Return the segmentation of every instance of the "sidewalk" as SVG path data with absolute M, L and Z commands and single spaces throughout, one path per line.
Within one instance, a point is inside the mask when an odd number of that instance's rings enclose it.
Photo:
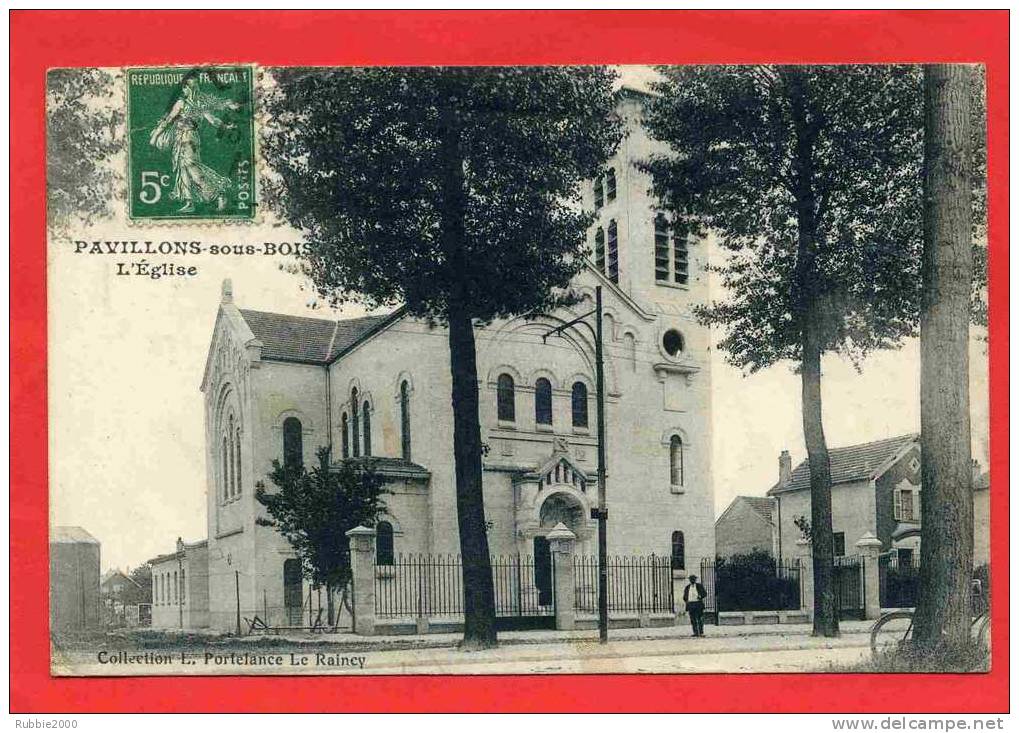
M 437 633 L 421 635 L 391 635 L 359 636 L 347 631 L 334 634 L 295 633 L 276 635 L 253 635 L 235 639 L 237 643 L 267 644 L 267 639 L 295 645 L 334 646 L 355 650 L 372 651 L 455 648 L 463 638 L 461 633 Z M 763 624 L 753 625 L 705 626 L 706 639 L 694 640 L 688 625 L 664 627 L 610 629 L 609 642 L 689 639 L 691 644 L 696 644 L 699 652 L 707 651 L 713 639 L 745 639 L 766 642 L 770 636 L 788 639 L 812 640 L 810 624 Z M 579 630 L 575 631 L 503 631 L 498 634 L 500 647 L 524 645 L 552 645 L 573 642 L 598 643 L 598 630 Z M 843 637 L 861 637 L 869 633 L 874 621 L 841 621 L 840 628 Z M 853 643 L 866 643 L 857 638 Z

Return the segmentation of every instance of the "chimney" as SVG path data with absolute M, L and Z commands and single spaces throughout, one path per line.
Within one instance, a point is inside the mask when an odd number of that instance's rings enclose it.
M 788 450 L 783 450 L 779 457 L 779 487 L 785 484 L 789 481 L 792 472 L 791 457 Z

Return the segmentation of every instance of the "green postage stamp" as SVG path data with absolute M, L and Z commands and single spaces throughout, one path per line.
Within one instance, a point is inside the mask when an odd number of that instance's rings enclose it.
M 253 111 L 253 66 L 202 66 L 192 67 L 131 68 L 127 70 L 129 150 L 129 214 L 132 219 L 149 220 L 251 220 L 255 214 L 256 204 Z

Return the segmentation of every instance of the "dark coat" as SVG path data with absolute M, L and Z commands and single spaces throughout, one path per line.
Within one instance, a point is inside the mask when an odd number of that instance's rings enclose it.
M 704 586 L 699 582 L 688 584 L 685 588 L 683 594 L 683 599 L 688 605 L 692 603 L 703 603 L 703 599 L 707 596 Z M 691 599 L 691 588 L 696 588 L 697 592 L 697 596 Z

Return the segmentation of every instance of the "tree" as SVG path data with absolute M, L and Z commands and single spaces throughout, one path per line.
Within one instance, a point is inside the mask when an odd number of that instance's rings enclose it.
M 582 266 L 586 229 L 592 218 L 579 207 L 579 183 L 594 176 L 618 143 L 621 127 L 614 113 L 613 72 L 597 67 L 506 68 L 280 69 L 274 72 L 275 86 L 266 99 L 267 126 L 262 149 L 275 174 L 266 200 L 282 217 L 308 235 L 303 267 L 321 296 L 334 305 L 355 298 L 371 307 L 403 303 L 409 315 L 447 325 L 452 385 L 453 435 L 458 526 L 463 568 L 466 648 L 488 647 L 496 644 L 494 599 L 482 490 L 482 465 L 474 326 L 498 318 L 553 308 L 563 300 L 567 284 Z
M 346 589 L 351 577 L 349 544 L 346 532 L 358 526 L 373 526 L 386 511 L 382 479 L 369 464 L 359 465 L 346 460 L 338 466 L 330 467 L 330 450 L 322 447 L 317 453 L 318 465 L 309 470 L 302 464 L 285 466 L 275 459 L 269 477 L 277 490 L 269 492 L 261 481 L 256 486 L 256 500 L 267 509 L 268 516 L 255 519 L 257 524 L 275 529 L 290 543 L 301 563 L 304 574 L 316 586 L 325 586 L 327 590 L 328 624 L 334 624 L 333 589 Z
M 914 334 L 919 308 L 919 281 L 922 117 L 921 82 L 917 66 L 743 67 L 664 67 L 646 123 L 653 137 L 670 144 L 677 154 L 653 156 L 647 163 L 658 199 L 673 216 L 679 235 L 715 233 L 727 259 L 718 269 L 728 298 L 697 311 L 703 323 L 725 327 L 726 334 L 719 344 L 732 364 L 753 372 L 781 361 L 793 361 L 801 377 L 802 422 L 810 472 L 812 545 L 814 565 L 814 634 L 838 635 L 838 610 L 833 578 L 830 459 L 822 422 L 821 357 L 828 352 L 850 358 L 857 366 L 871 350 L 897 347 L 903 338 Z
M 112 101 L 115 93 L 114 76 L 99 68 L 64 68 L 49 70 L 47 77 L 47 214 L 50 225 L 65 226 L 76 218 L 90 224 L 96 218 L 109 215 L 115 186 L 120 176 L 109 163 L 112 156 L 124 147 L 124 141 L 117 131 L 123 121 L 123 111 Z
M 133 593 L 131 602 L 142 603 L 152 603 L 152 572 L 151 567 L 147 562 L 131 570 L 130 576 L 138 585 L 138 590 Z
M 965 642 L 970 632 L 973 537 L 973 510 L 969 387 L 969 332 L 973 270 L 973 207 L 971 131 L 971 69 L 963 65 L 931 65 L 924 68 L 925 134 L 924 138 L 922 299 L 920 336 L 921 352 L 921 445 L 923 457 L 921 472 L 925 496 L 922 508 L 921 576 L 913 640 L 923 648 Z

